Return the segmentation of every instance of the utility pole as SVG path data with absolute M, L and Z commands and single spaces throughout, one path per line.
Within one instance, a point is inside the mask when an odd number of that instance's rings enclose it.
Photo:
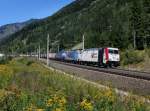
M 13 48 L 12 50 L 12 56 L 14 53 Z
M 57 46 L 58 49 L 57 49 L 59 53 L 60 47 L 59 42 L 58 44 L 58 48 Z
M 39 46 L 39 51 L 38 49 L 39 53 L 39 61 L 40 59 L 40 43 Z
M 85 48 L 84 44 L 85 46 L 85 37 L 83 33 L 82 43 L 83 41 L 82 46 L 82 50 L 86 49 Z
M 36 50 L 36 58 L 38 61 L 38 47 Z
M 109 32 L 110 36 L 110 39 L 112 39 L 112 34 L 111 36 L 112 29 L 112 25 L 110 23 L 109 30 L 110 34 Z M 109 44 L 112 48 L 113 46 L 113 42 L 110 41 Z
M 49 33 L 47 36 L 47 65 L 49 65 Z
M 112 25 L 109 26 L 109 31 L 112 32 Z
M 134 49 L 136 49 L 136 31 L 134 29 L 133 33 L 134 41 Z

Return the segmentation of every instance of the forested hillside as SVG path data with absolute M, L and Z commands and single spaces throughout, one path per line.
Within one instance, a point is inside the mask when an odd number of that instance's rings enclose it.
M 38 21 L 37 19 L 30 19 L 30 20 L 20 23 L 16 23 L 4 25 L 5 26 L 0 26 L 0 40 L 4 39 L 4 38 L 8 37 L 12 34 L 20 30 L 24 27 L 28 25 L 33 22 Z
M 60 47 L 62 49 L 71 47 L 82 41 L 82 35 L 85 34 L 85 42 L 86 48 L 93 47 L 99 47 L 110 46 L 117 47 L 123 49 L 133 46 L 133 33 L 135 33 L 136 39 L 137 49 L 141 49 L 145 46 L 149 46 L 149 40 L 148 35 L 150 35 L 150 0 L 76 0 L 76 1 L 65 7 L 53 15 L 42 20 L 36 23 L 32 23 L 32 24 L 24 28 L 20 31 L 14 34 L 8 39 L 2 42 L 0 48 L 7 51 L 28 52 L 35 51 L 40 43 L 42 50 L 46 49 L 46 40 L 48 32 L 50 36 L 51 43 L 55 41 L 59 41 Z

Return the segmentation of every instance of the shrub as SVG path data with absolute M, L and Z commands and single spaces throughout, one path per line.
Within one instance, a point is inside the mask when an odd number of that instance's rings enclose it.
M 145 52 L 148 56 L 150 59 L 150 49 L 147 49 L 146 47 Z
M 35 62 L 32 61 L 27 61 L 26 65 L 29 66 Z
M 134 64 L 140 63 L 140 62 L 144 61 L 144 56 L 145 56 L 143 52 L 132 50 L 129 50 L 125 51 L 125 52 L 121 54 L 122 62 L 123 65 Z
M 0 59 L 0 64 L 8 64 L 8 62 L 12 60 L 12 57 L 4 57 Z

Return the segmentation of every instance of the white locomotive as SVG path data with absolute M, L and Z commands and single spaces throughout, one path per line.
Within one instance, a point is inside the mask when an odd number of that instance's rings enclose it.
M 104 48 L 94 48 L 82 50 L 65 51 L 60 51 L 60 52 L 56 54 L 55 59 L 59 60 L 68 61 L 81 64 L 92 64 L 100 66 L 106 66 L 104 67 L 110 66 L 110 67 L 114 66 L 116 67 L 120 65 L 120 60 L 119 49 L 117 48 L 113 48 L 108 47 Z

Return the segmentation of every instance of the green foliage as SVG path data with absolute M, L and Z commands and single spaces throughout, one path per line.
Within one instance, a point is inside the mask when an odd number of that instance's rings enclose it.
M 146 47 L 145 52 L 148 56 L 150 59 L 150 49 L 147 49 Z
M 28 66 L 29 66 L 35 62 L 32 60 L 30 60 L 22 58 L 22 59 L 17 60 L 19 61 L 19 62 Z
M 0 58 L 0 64 L 6 64 L 13 59 L 11 58 L 13 57 L 8 56 L 10 57 L 6 57 Z
M 0 101 L 0 109 L 3 111 L 9 111 L 7 110 L 12 111 L 19 111 L 23 110 L 23 107 L 29 104 L 28 101 L 27 95 L 26 97 L 23 93 L 22 93 L 16 88 L 14 87 L 16 86 L 12 86 L 11 89 L 4 90 L 0 90 L 0 94 L 4 95 L 3 96 Z M 8 90 L 10 91 L 7 91 Z
M 68 49 L 82 41 L 82 36 L 84 32 L 85 36 L 85 42 L 86 48 L 91 47 L 101 47 L 110 46 L 117 47 L 121 49 L 126 49 L 129 45 L 133 45 L 133 32 L 136 31 L 137 43 L 138 48 L 142 49 L 144 45 L 144 40 L 143 36 L 150 35 L 149 22 L 150 24 L 149 7 L 149 0 L 77 0 L 69 5 L 65 7 L 53 15 L 47 18 L 31 24 L 27 26 L 20 31 L 14 34 L 8 39 L 2 42 L 1 49 L 10 52 L 16 51 L 17 52 L 23 52 L 23 53 L 36 51 L 39 44 L 41 45 L 41 51 L 46 51 L 46 43 L 47 33 L 51 34 L 50 35 L 50 40 L 55 41 L 59 41 L 60 49 L 68 48 Z M 55 52 L 57 49 L 57 44 L 52 47 Z M 148 46 L 148 42 L 145 42 L 146 43 Z
M 131 49 L 132 50 L 128 50 L 122 53 L 121 55 L 122 61 L 122 65 L 135 64 L 139 63 L 144 61 L 145 55 L 145 53 Z
M 126 110 L 132 111 L 136 111 L 140 110 L 145 111 L 143 110 L 148 111 L 148 105 L 146 105 L 143 101 L 142 103 L 142 99 L 132 97 L 132 95 L 129 99 L 127 98 L 123 98 L 126 100 L 120 100 L 120 99 L 117 95 L 113 89 L 100 89 L 84 81 L 80 80 L 75 77 L 71 77 L 63 74 L 63 73 L 54 70 L 50 70 L 42 66 L 40 63 L 34 62 L 29 65 L 25 64 L 27 63 L 34 60 L 23 59 L 16 59 L 9 62 L 9 64 L 3 65 L 3 69 L 1 66 L 0 69 L 0 80 L 4 80 L 0 82 L 0 109 L 3 111 L 9 110 L 14 111 L 31 110 L 48 111 L 52 110 L 59 111 L 96 111 L 100 110 L 115 111 L 128 111 Z M 12 70 L 13 73 L 10 73 L 8 70 Z M 6 82 L 5 85 L 1 85 L 5 82 Z M 6 70 L 7 69 L 7 73 L 5 72 Z

